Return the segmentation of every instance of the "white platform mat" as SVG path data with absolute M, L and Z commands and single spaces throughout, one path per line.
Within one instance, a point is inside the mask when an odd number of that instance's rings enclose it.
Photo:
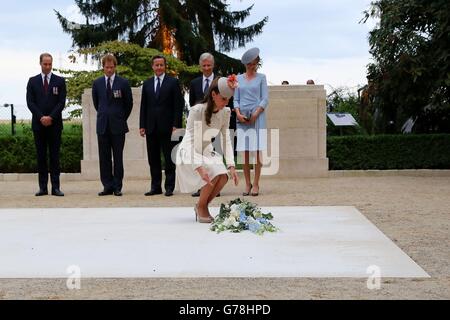
M 195 223 L 193 208 L 144 208 L 0 209 L 0 278 L 66 278 L 73 269 L 67 270 L 72 266 L 78 267 L 82 278 L 209 277 L 367 277 L 375 270 L 379 270 L 381 277 L 430 277 L 427 273 L 390 240 L 354 207 L 263 207 L 264 212 L 271 211 L 276 219 L 272 222 L 282 230 L 277 233 L 258 236 L 247 231 L 239 234 L 210 232 L 208 224 Z M 211 213 L 218 214 L 218 208 L 212 208 Z

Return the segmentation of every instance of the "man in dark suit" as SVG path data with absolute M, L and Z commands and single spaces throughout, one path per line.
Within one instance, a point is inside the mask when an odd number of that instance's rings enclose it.
M 39 191 L 34 195 L 41 196 L 48 194 L 48 180 L 47 149 L 49 150 L 50 168 L 50 176 L 52 187 L 51 193 L 55 196 L 64 196 L 60 189 L 60 154 L 61 136 L 63 127 L 62 116 L 62 112 L 65 106 L 66 96 L 66 86 L 65 79 L 52 73 L 52 63 L 53 59 L 51 55 L 47 53 L 43 53 L 40 57 L 41 73 L 38 75 L 29 79 L 27 86 L 27 92 L 26 96 L 28 109 L 32 112 L 32 127 L 37 153 L 37 160 L 39 176 Z
M 211 82 L 213 81 L 216 75 L 214 73 L 215 61 L 213 55 L 209 53 L 203 53 L 199 59 L 199 63 L 202 75 L 192 80 L 190 85 L 189 96 L 189 103 L 191 107 L 202 102 Z M 234 111 L 233 98 L 231 98 L 227 106 L 231 109 L 230 125 L 230 129 L 236 130 L 236 115 Z M 192 194 L 193 197 L 200 197 L 200 189 Z M 220 197 L 220 193 L 216 196 Z
M 147 148 L 147 152 L 151 175 L 151 188 L 145 195 L 150 196 L 162 193 L 161 185 L 162 181 L 161 150 L 164 156 L 165 162 L 165 196 L 172 196 L 175 185 L 175 166 L 170 155 L 175 144 L 172 140 L 172 133 L 177 129 L 182 127 L 182 113 L 184 106 L 184 100 L 182 96 L 180 85 L 178 80 L 166 74 L 166 59 L 162 56 L 156 56 L 152 58 L 152 66 L 155 76 L 145 81 L 143 85 L 140 114 L 140 135 L 146 138 Z
M 100 175 L 104 190 L 97 195 L 102 196 L 109 195 L 122 196 L 122 183 L 124 175 L 123 160 L 123 151 L 125 143 L 125 135 L 129 131 L 127 121 L 132 109 L 133 101 L 131 88 L 127 80 L 116 75 L 117 59 L 112 55 L 109 54 L 103 57 L 102 62 L 104 75 L 93 82 L 92 94 L 94 106 L 97 111 L 97 123 L 96 127 L 98 140 Z M 113 157 L 114 169 L 113 166 L 111 155 Z
M 204 53 L 200 56 L 199 63 L 202 75 L 192 80 L 190 84 L 189 96 L 189 100 L 190 108 L 202 102 L 209 87 L 215 76 L 214 69 L 215 63 L 213 55 L 209 53 Z

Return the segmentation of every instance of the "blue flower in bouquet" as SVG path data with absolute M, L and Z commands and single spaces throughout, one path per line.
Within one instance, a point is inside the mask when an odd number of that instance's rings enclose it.
M 256 219 L 259 223 L 263 224 L 267 224 L 268 222 L 268 220 L 264 218 L 258 218 Z
M 273 217 L 271 213 L 264 214 L 257 205 L 248 201 L 239 198 L 229 202 L 228 204 L 221 204 L 219 214 L 214 219 L 211 230 L 219 233 L 227 230 L 234 233 L 238 233 L 243 231 L 248 230 L 256 234 L 261 235 L 265 232 L 275 232 L 279 230 L 269 221 L 273 219 Z
M 248 228 L 251 232 L 256 233 L 261 230 L 262 225 L 257 222 L 251 222 L 250 224 L 249 222 Z

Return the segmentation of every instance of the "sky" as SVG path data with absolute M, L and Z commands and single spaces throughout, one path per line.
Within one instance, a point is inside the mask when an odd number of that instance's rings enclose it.
M 262 33 L 244 48 L 240 48 L 226 54 L 239 59 L 246 50 L 252 47 L 260 47 L 263 66 L 259 71 L 267 75 L 269 85 L 279 85 L 284 79 L 291 84 L 305 84 L 308 79 L 314 80 L 316 84 L 324 85 L 328 93 L 339 87 L 345 87 L 355 90 L 366 83 L 366 67 L 371 58 L 369 53 L 368 34 L 374 26 L 373 20 L 366 24 L 359 23 L 370 4 L 370 0 L 244 0 L 229 0 L 230 8 L 235 11 L 255 4 L 250 16 L 243 25 L 252 24 L 268 16 L 269 20 Z M 1 0 L 0 20 L 0 119 L 7 118 L 9 113 L 2 106 L 6 103 L 15 105 L 17 119 L 29 119 L 31 115 L 26 106 L 25 94 L 28 78 L 40 72 L 39 55 L 43 52 L 50 52 L 54 58 L 54 68 L 68 68 L 76 70 L 95 69 L 97 65 L 79 63 L 75 65 L 69 62 L 68 57 L 73 49 L 70 35 L 63 33 L 53 10 L 57 10 L 74 22 L 84 22 L 73 0 L 60 0 L 56 1 L 44 0 L 36 1 L 32 0 L 10 1 Z

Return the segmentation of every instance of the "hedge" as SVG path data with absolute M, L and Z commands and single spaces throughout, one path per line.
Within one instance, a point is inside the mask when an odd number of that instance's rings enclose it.
M 450 169 L 450 135 L 446 134 L 436 135 L 392 135 L 358 136 L 327 137 L 327 151 L 331 170 L 360 170 L 377 169 L 381 170 L 394 169 Z M 33 137 L 28 135 L 15 137 L 7 136 L 0 136 L 0 173 L 14 172 L 19 173 L 31 173 L 36 172 L 36 155 Z M 61 150 L 61 166 L 62 172 L 71 173 L 80 172 L 80 162 L 82 158 L 82 135 L 68 134 L 63 134 Z
M 380 170 L 397 169 L 450 169 L 450 135 L 446 134 L 429 134 L 425 135 L 390 135 L 356 136 L 328 137 L 327 144 L 327 152 L 329 160 L 329 166 L 330 170 L 361 170 L 376 169 Z
M 37 172 L 36 151 L 33 137 L 28 135 L 21 136 L 0 136 L 0 173 L 32 173 Z M 68 173 L 76 173 L 81 171 L 80 165 L 80 161 L 82 158 L 83 152 L 81 135 L 69 135 L 63 134 L 61 148 L 60 157 L 61 171 Z

